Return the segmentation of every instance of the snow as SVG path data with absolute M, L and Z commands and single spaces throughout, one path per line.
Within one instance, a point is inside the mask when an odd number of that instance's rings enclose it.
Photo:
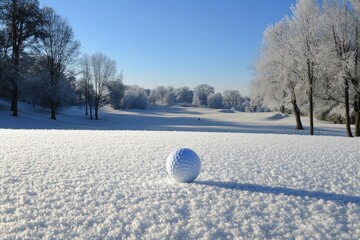
M 56 121 L 50 119 L 50 113 L 39 108 L 20 103 L 20 112 L 18 118 L 11 118 L 8 104 L 0 101 L 0 127 L 12 129 L 42 129 L 85 130 L 144 130 L 167 131 L 186 131 L 209 132 L 224 132 L 284 134 L 309 135 L 309 118 L 302 118 L 305 131 L 300 131 L 294 130 L 295 126 L 295 116 L 278 113 L 247 113 L 234 111 L 230 115 L 229 110 L 224 111 L 215 109 L 184 107 L 173 107 L 151 106 L 146 110 L 117 111 L 107 107 L 100 110 L 100 121 L 90 120 L 85 114 L 85 108 L 73 107 L 64 111 L 57 115 Z M 346 136 L 345 126 L 332 124 L 327 122 L 315 121 L 315 134 L 323 136 Z
M 302 239 L 360 239 L 360 157 L 359 140 L 335 136 L 308 136 L 277 134 L 290 131 L 292 125 L 285 125 L 291 116 L 269 120 L 273 113 L 244 116 L 254 119 L 253 125 L 259 124 L 260 130 L 249 127 L 255 133 L 242 133 L 245 129 L 243 120 L 230 124 L 234 116 L 242 116 L 242 113 L 220 113 L 216 110 L 176 109 L 166 113 L 166 108 L 158 110 L 119 112 L 103 111 L 99 121 L 74 121 L 75 130 L 44 130 L 56 125 L 60 129 L 70 126 L 72 108 L 60 115 L 57 121 L 47 120 L 40 111 L 37 122 L 23 110 L 23 115 L 11 122 L 5 120 L 4 112 L 0 113 L 0 123 L 18 129 L 0 129 L 0 239 L 35 239 L 39 238 L 64 239 L 74 238 L 95 239 L 105 238 L 182 239 L 261 239 L 265 238 Z M 200 156 L 202 163 L 201 173 L 194 183 L 186 184 L 173 181 L 166 173 L 166 158 L 174 150 L 181 147 L 191 148 Z M 343 129 L 327 123 L 316 123 L 326 130 L 321 132 L 337 135 L 343 134 Z M 271 130 L 274 126 L 278 126 L 271 134 L 259 134 L 261 130 Z M 27 128 L 43 126 L 36 130 L 24 130 L 17 124 L 23 124 Z M 197 114 L 193 111 L 199 111 L 201 119 L 190 123 Z M 93 131 L 97 123 L 107 129 Z M 180 113 L 183 119 L 182 125 L 175 119 Z M 113 130 L 117 125 L 131 130 Z M 219 126 L 211 125 L 215 121 L 220 122 Z M 165 122 L 170 122 L 168 126 L 161 128 Z M 132 130 L 140 123 L 139 130 Z M 173 128 L 177 131 L 167 131 Z

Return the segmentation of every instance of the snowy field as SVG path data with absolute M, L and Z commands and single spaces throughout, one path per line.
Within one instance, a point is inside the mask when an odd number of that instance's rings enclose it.
M 278 113 L 246 113 L 237 111 L 173 106 L 175 107 L 150 106 L 145 110 L 120 111 L 105 107 L 100 110 L 100 121 L 89 120 L 88 116 L 85 116 L 85 108 L 80 109 L 77 107 L 67 109 L 57 115 L 57 121 L 51 120 L 49 112 L 37 107 L 20 103 L 20 107 L 19 118 L 10 117 L 11 114 L 9 104 L 0 100 L 0 128 L 11 129 L 51 129 L 74 130 L 142 130 L 165 131 L 185 131 L 208 132 L 227 132 L 271 134 L 284 134 L 309 135 L 309 119 L 303 116 L 302 120 L 306 131 L 295 131 L 295 116 Z M 315 134 L 323 136 L 346 136 L 345 126 L 333 124 L 321 121 L 315 121 Z
M 256 239 L 272 238 L 283 239 L 360 239 L 360 140 L 334 136 L 320 136 L 312 137 L 277 133 L 292 133 L 291 117 L 273 113 L 246 116 L 242 113 L 224 113 L 217 110 L 204 110 L 176 108 L 168 110 L 135 111 L 115 113 L 109 110 L 102 112 L 102 121 L 75 121 L 71 126 L 71 109 L 59 116 L 57 121 L 48 120 L 40 110 L 35 117 L 23 110 L 23 115 L 13 121 L 6 120 L 5 111 L 0 111 L 0 124 L 6 128 L 30 128 L 47 129 L 51 128 L 66 129 L 87 129 L 83 130 L 28 130 L 0 129 L 0 239 L 69 239 L 74 238 L 97 239 L 125 238 L 160 239 Z M 178 147 L 189 147 L 198 153 L 202 161 L 202 172 L 193 184 L 183 184 L 174 182 L 167 176 L 165 163 L 167 155 Z M 317 122 L 325 135 L 340 135 L 344 133 L 343 126 Z M 253 121 L 235 120 L 235 116 L 253 117 Z M 99 124 L 108 130 L 89 131 Z M 114 130 L 121 126 L 132 130 Z M 138 123 L 140 131 L 134 130 Z M 180 114 L 183 121 L 176 119 Z M 247 126 L 250 133 L 244 133 Z

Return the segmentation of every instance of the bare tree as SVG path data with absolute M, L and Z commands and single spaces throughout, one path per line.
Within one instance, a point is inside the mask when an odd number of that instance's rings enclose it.
M 6 73 L 9 73 L 8 65 L 9 61 L 8 48 L 9 50 L 10 46 L 8 39 L 5 35 L 5 31 L 4 31 L 0 29 L 0 97 L 5 97 L 6 95 L 6 90 L 7 86 L 5 82 L 5 77 Z
M 45 34 L 41 39 L 40 43 L 37 48 L 39 55 L 45 59 L 44 63 L 49 75 L 48 79 L 49 93 L 49 100 L 51 112 L 51 119 L 56 119 L 56 113 L 61 97 L 59 94 L 61 91 L 61 81 L 65 81 L 67 70 L 74 60 L 78 53 L 81 44 L 75 40 L 74 34 L 72 29 L 68 22 L 59 16 L 50 8 L 44 8 L 44 19 L 45 23 L 44 26 Z
M 84 86 L 85 106 L 85 113 L 88 117 L 90 110 L 90 119 L 93 119 L 92 108 L 93 104 L 90 104 L 92 99 L 91 97 L 92 95 L 91 91 L 93 88 L 92 83 L 91 85 L 92 80 L 91 65 L 90 57 L 86 54 L 83 54 L 80 61 L 80 66 L 81 70 L 82 78 L 84 82 Z M 88 110 L 89 108 L 89 112 Z
M 104 101 L 106 94 L 108 82 L 115 80 L 117 76 L 117 72 L 116 61 L 113 60 L 105 55 L 101 53 L 96 53 L 91 56 L 91 64 L 93 73 L 94 93 L 94 101 L 95 119 L 99 119 L 98 115 L 98 111 Z
M 12 62 L 14 71 L 10 79 L 11 103 L 11 109 L 13 113 L 13 116 L 18 116 L 18 108 L 17 104 L 19 95 L 19 86 L 21 83 L 21 72 L 20 68 L 21 58 L 24 55 L 26 48 L 34 39 L 42 34 L 42 14 L 40 9 L 38 0 L 2 0 L 0 3 L 0 20 L 5 27 L 5 32 L 11 43 L 11 62 Z

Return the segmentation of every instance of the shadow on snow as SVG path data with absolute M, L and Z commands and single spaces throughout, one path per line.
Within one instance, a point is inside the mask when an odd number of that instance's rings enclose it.
M 207 181 L 195 181 L 195 184 L 206 186 L 216 187 L 221 188 L 233 190 L 246 191 L 260 193 L 266 193 L 278 195 L 282 194 L 284 195 L 296 197 L 306 197 L 328 201 L 340 202 L 345 204 L 349 203 L 353 203 L 360 206 L 360 197 L 358 196 L 345 195 L 343 194 L 329 193 L 317 191 L 311 191 L 299 189 L 294 189 L 282 187 L 273 187 L 254 184 L 242 184 L 234 182 L 229 182 Z

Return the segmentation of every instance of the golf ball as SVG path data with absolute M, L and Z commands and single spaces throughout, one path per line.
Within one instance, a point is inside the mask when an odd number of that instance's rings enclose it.
M 200 172 L 201 168 L 201 162 L 199 157 L 193 150 L 186 148 L 181 148 L 174 151 L 168 156 L 166 165 L 167 171 L 171 178 L 179 182 L 184 182 L 188 183 L 194 181 L 198 176 Z

